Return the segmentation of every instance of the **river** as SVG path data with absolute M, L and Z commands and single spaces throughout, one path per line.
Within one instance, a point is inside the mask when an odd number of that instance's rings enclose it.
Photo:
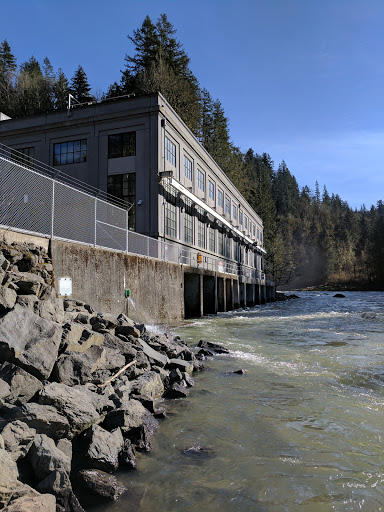
M 196 375 L 196 384 L 187 399 L 167 402 L 169 414 L 157 430 L 154 451 L 140 457 L 138 472 L 118 472 L 117 477 L 130 489 L 118 502 L 96 505 L 91 511 L 116 512 L 128 511 L 141 512 L 211 512 L 277 512 L 384 511 L 384 454 L 382 440 L 384 429 L 384 293 L 345 292 L 346 298 L 333 298 L 334 293 L 300 292 L 300 299 L 274 303 L 198 320 L 174 330 L 189 344 L 194 345 L 202 338 L 224 344 L 232 353 L 205 362 L 206 370 Z M 206 451 L 184 451 L 191 447 L 206 447 Z M 239 369 L 248 370 L 243 376 L 231 372 Z

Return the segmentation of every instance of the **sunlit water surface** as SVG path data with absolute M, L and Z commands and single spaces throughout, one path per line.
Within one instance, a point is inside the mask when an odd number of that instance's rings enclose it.
M 384 293 L 345 293 L 346 299 L 334 298 L 332 293 L 302 292 L 298 300 L 269 304 L 244 311 L 205 318 L 174 330 L 192 347 L 202 338 L 223 344 L 231 350 L 230 356 L 220 356 L 205 362 L 206 370 L 196 375 L 196 385 L 187 399 L 165 402 L 169 410 L 168 418 L 162 421 L 156 435 L 154 450 L 149 454 L 140 456 L 139 471 L 119 471 L 116 476 L 130 491 L 115 503 L 102 503 L 88 510 L 108 512 L 134 511 L 143 512 L 260 511 L 273 512 L 384 511 L 384 460 L 382 438 L 384 426 L 383 408 L 384 396 Z M 209 447 L 208 453 L 184 454 L 186 447 Z M 244 376 L 231 373 L 241 368 L 248 370 Z

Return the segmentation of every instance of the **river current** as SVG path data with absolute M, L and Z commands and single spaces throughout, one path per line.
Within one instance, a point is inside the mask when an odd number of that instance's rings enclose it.
M 383 450 L 384 418 L 384 293 L 346 292 L 344 298 L 335 298 L 333 293 L 299 292 L 300 299 L 273 303 L 245 310 L 204 318 L 173 330 L 192 347 L 201 339 L 222 343 L 231 350 L 231 354 L 219 356 L 204 362 L 206 370 L 195 375 L 196 384 L 186 399 L 166 402 L 169 411 L 168 418 L 160 422 L 152 453 L 139 456 L 139 471 L 119 471 L 117 477 L 130 490 L 115 503 L 100 504 L 89 510 L 107 512 L 179 512 L 244 512 L 277 512 L 384 511 L 384 454 Z M 243 376 L 231 372 L 239 369 L 248 370 Z

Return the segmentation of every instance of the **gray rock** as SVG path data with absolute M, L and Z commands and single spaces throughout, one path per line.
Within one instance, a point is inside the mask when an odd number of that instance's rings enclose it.
M 15 489 L 19 485 L 18 480 L 19 475 L 17 467 L 16 462 L 12 459 L 11 454 L 4 450 L 0 450 L 0 509 L 5 507 L 9 502 L 13 494 Z
M 5 286 L 0 286 L 0 312 L 3 312 L 9 310 L 13 308 L 16 302 L 17 295 L 15 291 L 9 288 L 3 287 Z
M 120 427 L 124 433 L 130 430 L 130 429 L 139 427 L 143 424 L 148 413 L 144 406 L 139 401 L 134 399 L 130 399 L 123 402 L 120 407 L 109 412 L 105 419 L 106 426 L 110 429 Z
M 118 469 L 119 461 L 119 455 L 124 446 L 124 440 L 120 428 L 118 428 L 111 432 L 109 432 L 97 425 L 94 425 L 86 432 L 85 437 L 88 443 L 89 443 L 86 452 L 86 456 L 88 461 L 89 467 L 102 470 L 108 472 L 113 472 Z
M 19 304 L 16 304 L 14 308 L 7 315 L 0 319 L 0 362 L 8 361 L 21 367 L 36 377 L 42 380 L 48 378 L 51 372 L 57 357 L 61 339 L 61 327 L 57 324 L 41 318 L 28 309 L 24 308 Z
M 93 469 L 91 470 L 83 470 L 79 472 L 79 478 L 83 486 L 89 491 L 93 493 L 112 500 L 118 499 L 127 489 L 122 485 L 118 483 L 117 479 L 113 476 L 100 470 Z
M 152 348 L 143 340 L 139 338 L 138 337 L 137 342 L 141 347 L 146 356 L 155 361 L 156 365 L 162 367 L 166 366 L 167 365 L 169 361 L 168 357 L 160 353 Z
M 133 469 L 137 469 L 137 459 L 135 450 L 130 440 L 125 438 L 124 442 L 124 446 L 119 458 L 120 462 L 129 468 Z
M 186 372 L 190 375 L 192 375 L 194 367 L 193 362 L 180 359 L 171 359 L 167 365 L 168 370 L 179 369 L 181 373 L 182 372 Z
M 216 353 L 221 353 L 226 354 L 230 353 L 229 349 L 228 349 L 220 344 L 215 343 L 204 340 L 200 340 L 198 344 L 198 347 L 205 349 L 207 349 L 215 352 Z
M 92 325 L 92 329 L 97 332 L 107 332 L 114 329 L 118 324 L 117 318 L 110 314 L 99 314 L 91 318 L 89 323 Z
M 60 450 L 72 460 L 72 444 L 70 440 L 69 439 L 61 438 L 63 439 L 59 439 L 56 444 L 57 448 Z
M 84 384 L 90 380 L 93 372 L 105 366 L 106 360 L 106 354 L 104 349 L 99 346 L 92 346 L 85 351 L 80 353 L 74 352 L 61 354 L 58 358 L 52 373 L 52 378 L 58 382 L 71 386 L 78 384 Z
M 125 336 L 132 336 L 136 338 L 140 338 L 140 331 L 133 325 L 117 325 L 115 329 L 116 334 L 121 334 Z
M 2 252 L 0 252 L 0 267 L 3 271 L 7 271 L 10 265 L 9 261 L 6 259 Z
M 8 506 L 3 512 L 56 512 L 56 500 L 54 496 L 50 494 L 39 494 L 38 496 L 30 495 L 24 496 L 13 501 Z
M 153 371 L 150 371 L 145 373 L 141 376 L 134 380 L 131 384 L 132 384 L 131 393 L 137 395 L 141 395 L 149 398 L 153 400 L 160 397 L 164 392 L 164 387 L 163 383 L 159 374 Z
M 0 400 L 3 400 L 11 404 L 19 405 L 29 401 L 42 387 L 41 381 L 23 369 L 11 363 L 5 362 L 0 365 Z
M 59 411 L 54 407 L 50 405 L 45 405 L 33 402 L 24 404 L 21 407 L 12 409 L 12 417 L 26 423 L 29 427 L 34 429 L 38 432 L 46 435 L 55 439 L 66 437 L 70 435 L 70 426 L 68 420 L 65 415 L 59 413 Z
M 46 493 L 53 494 L 56 498 L 57 503 L 67 512 L 84 512 L 84 511 L 73 492 L 70 480 L 68 474 L 62 470 L 55 470 L 41 482 L 36 486 L 41 493 Z
M 43 480 L 52 472 L 59 469 L 66 471 L 69 474 L 71 470 L 71 460 L 60 450 L 56 446 L 54 440 L 43 434 L 37 434 L 30 449 L 29 458 L 36 476 L 39 480 Z
M 104 341 L 103 345 L 105 348 L 109 348 L 125 356 L 126 364 L 136 358 L 137 350 L 133 348 L 131 344 L 123 341 L 119 338 L 111 333 L 107 333 L 104 337 Z
M 70 387 L 64 384 L 52 383 L 46 383 L 40 392 L 38 400 L 41 404 L 53 406 L 68 419 L 72 434 L 76 435 L 89 428 L 92 424 L 101 422 L 103 418 L 102 413 L 106 409 L 113 407 L 113 403 L 104 397 L 90 391 L 84 386 L 78 386 Z
M 26 456 L 32 444 L 36 433 L 35 429 L 31 428 L 23 422 L 16 420 L 16 421 L 8 423 L 1 433 L 4 441 L 4 448 L 10 453 L 13 460 L 16 461 Z
M 42 277 L 38 275 L 26 272 L 20 272 L 15 277 L 14 281 L 20 291 L 18 293 L 23 295 L 32 294 L 40 297 L 47 287 Z
M 40 302 L 40 299 L 35 295 L 23 295 L 19 294 L 18 296 L 17 294 L 17 303 L 24 307 L 26 307 L 32 309 L 32 311 L 36 313 L 36 311 Z
M 164 394 L 164 398 L 169 398 L 173 399 L 182 398 L 186 397 L 189 393 L 189 390 L 188 390 L 184 381 L 180 382 L 182 383 L 177 383 L 175 382 L 168 388 Z
M 84 352 L 93 346 L 102 346 L 104 339 L 102 335 L 95 333 L 84 327 L 84 325 L 79 323 L 74 322 L 70 322 L 65 324 L 63 331 L 63 344 L 66 351 L 71 352 Z

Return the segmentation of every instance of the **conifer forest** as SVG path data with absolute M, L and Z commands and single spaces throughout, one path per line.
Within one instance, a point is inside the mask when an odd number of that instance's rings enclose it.
M 305 287 L 384 290 L 384 203 L 379 199 L 375 205 L 362 205 L 359 210 L 353 209 L 336 193 L 328 191 L 326 185 L 319 186 L 315 176 L 308 175 L 309 186 L 299 187 L 294 175 L 285 161 L 275 164 L 270 155 L 257 153 L 257 147 L 242 152 L 230 138 L 229 122 L 219 99 L 214 99 L 199 82 L 190 68 L 190 60 L 166 15 L 162 14 L 155 23 L 147 15 L 141 26 L 128 35 L 131 51 L 122 63 L 120 81 L 112 83 L 102 95 L 94 97 L 84 68 L 79 64 L 71 78 L 66 77 L 62 69 L 55 70 L 47 56 L 41 64 L 32 55 L 28 61 L 19 64 L 12 52 L 11 43 L 5 40 L 0 43 L 0 111 L 13 118 L 47 113 L 52 111 L 66 109 L 69 92 L 81 103 L 129 94 L 144 95 L 160 91 L 262 219 L 264 224 L 264 240 L 267 253 L 265 263 L 267 272 L 274 277 L 278 287 L 297 288 Z

